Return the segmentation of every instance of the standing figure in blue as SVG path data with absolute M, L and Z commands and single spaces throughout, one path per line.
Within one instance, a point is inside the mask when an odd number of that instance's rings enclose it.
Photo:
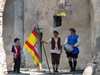
M 79 52 L 79 49 L 78 48 L 81 42 L 80 37 L 76 34 L 76 30 L 73 28 L 68 29 L 70 30 L 71 35 L 67 37 L 64 43 L 65 46 L 67 43 L 72 45 L 73 49 L 74 50 L 70 53 L 67 53 L 66 51 L 67 56 L 69 60 L 69 65 L 71 69 L 71 72 L 75 71 L 77 64 L 77 60 Z M 72 62 L 72 60 L 73 60 L 73 61 Z

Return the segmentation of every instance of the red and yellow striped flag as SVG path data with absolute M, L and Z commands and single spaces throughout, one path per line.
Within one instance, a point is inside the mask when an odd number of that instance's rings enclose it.
M 35 31 L 33 30 L 32 32 L 25 43 L 24 46 L 27 50 L 33 57 L 33 62 L 37 67 L 38 71 L 40 69 L 39 60 L 39 55 L 37 41 L 37 36 Z

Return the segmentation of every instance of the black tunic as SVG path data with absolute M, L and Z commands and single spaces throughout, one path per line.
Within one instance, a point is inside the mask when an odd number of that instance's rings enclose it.
M 19 54 L 17 58 L 20 58 L 20 54 L 21 56 L 20 51 L 20 45 L 18 45 L 18 54 Z M 15 52 L 14 46 L 12 46 L 12 52 Z
M 14 67 L 14 72 L 17 72 L 15 71 L 20 72 L 20 67 L 21 59 L 20 46 L 19 44 L 18 47 L 18 54 L 19 54 L 17 58 L 16 57 L 16 61 L 14 57 L 14 64 L 15 62 Z M 12 47 L 12 51 L 10 52 L 15 52 L 15 49 L 13 45 Z

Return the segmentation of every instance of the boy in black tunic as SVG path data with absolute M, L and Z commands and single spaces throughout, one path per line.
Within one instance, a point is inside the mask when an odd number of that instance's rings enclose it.
M 13 56 L 14 60 L 14 72 L 15 74 L 17 70 L 17 73 L 20 73 L 20 68 L 21 56 L 20 52 L 21 48 L 19 44 L 19 40 L 21 39 L 15 38 L 14 41 L 14 45 L 12 47 Z

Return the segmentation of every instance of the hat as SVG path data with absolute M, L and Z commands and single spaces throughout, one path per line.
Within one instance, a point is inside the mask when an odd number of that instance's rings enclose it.
M 14 41 L 15 43 L 17 40 L 21 40 L 19 38 L 15 38 Z
M 55 33 L 59 34 L 59 32 L 57 31 L 53 31 L 53 33 Z

